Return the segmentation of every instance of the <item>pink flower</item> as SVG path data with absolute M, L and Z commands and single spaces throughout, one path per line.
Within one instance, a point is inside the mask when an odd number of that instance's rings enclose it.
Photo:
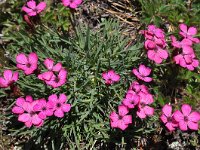
M 132 70 L 133 74 L 137 76 L 138 79 L 139 77 L 139 79 L 144 81 L 147 82 L 151 82 L 152 80 L 152 78 L 151 77 L 147 77 L 150 75 L 151 71 L 152 70 L 148 67 L 146 67 L 146 66 L 141 64 L 139 67 L 139 70 L 135 69 Z
M 15 104 L 17 105 L 12 108 L 12 112 L 16 114 L 20 114 L 24 113 L 24 112 L 23 104 L 28 101 L 24 99 L 25 98 L 20 97 L 18 98 L 17 99 Z M 32 101 L 32 97 L 28 96 L 26 96 L 26 99 L 30 99 L 28 100 Z
M 62 0 L 63 5 L 74 9 L 78 7 L 82 2 L 82 0 Z
M 54 88 L 56 88 L 63 85 L 63 83 L 64 85 L 67 79 L 67 70 L 66 70 L 63 68 L 61 63 L 58 63 L 54 65 L 54 61 L 52 59 L 48 58 L 46 60 L 45 58 L 44 64 L 48 70 L 49 71 L 39 74 L 38 77 L 39 79 L 45 81 L 46 84 L 52 86 Z
M 106 84 L 109 85 L 113 84 L 114 83 L 119 81 L 120 79 L 120 75 L 116 74 L 114 70 L 110 70 L 107 72 L 103 72 L 102 75 L 103 79 L 104 79 Z
M 126 97 L 127 98 L 123 99 L 122 104 L 123 102 L 123 105 L 127 106 L 129 108 L 134 108 L 138 103 L 140 98 L 134 91 L 130 90 L 129 89 L 126 95 Z
M 46 102 L 46 100 L 44 99 L 39 99 L 37 104 L 35 105 L 33 109 L 34 109 L 34 111 L 38 112 L 39 110 L 38 116 L 42 119 L 46 119 L 48 115 L 49 116 L 52 116 L 53 114 L 53 108 L 54 106 L 50 103 Z
M 170 36 L 172 43 L 172 45 L 177 48 L 182 48 L 186 46 L 191 47 L 192 45 L 192 41 L 186 38 L 185 38 L 180 42 L 181 41 L 177 41 L 176 37 L 172 35 Z
M 191 71 L 192 71 L 197 67 L 199 66 L 199 61 L 193 57 L 196 57 L 192 55 L 184 55 L 180 54 L 174 57 L 174 62 L 175 60 L 176 64 L 178 64 L 182 67 L 186 68 Z
M 28 14 L 30 16 L 35 16 L 41 12 L 46 8 L 46 3 L 44 2 L 40 2 L 37 6 L 36 3 L 34 0 L 31 0 L 27 2 L 27 6 L 29 7 L 24 6 L 23 5 L 22 10 Z
M 152 104 L 154 100 L 153 99 L 152 95 L 150 94 L 148 94 L 144 95 L 146 94 L 141 94 L 140 96 L 140 100 L 138 106 L 138 111 L 136 112 L 138 117 L 140 117 L 142 119 L 146 118 L 148 116 L 152 116 L 154 113 L 154 108 L 153 108 L 149 106 L 148 105 Z
M 54 74 L 53 73 L 52 71 L 48 71 L 43 73 L 42 73 L 38 75 L 38 78 L 41 80 L 46 81 L 50 81 L 50 80 Z
M 17 69 L 18 68 L 24 71 L 25 74 L 28 75 L 32 74 L 37 68 L 38 58 L 37 54 L 32 52 L 32 53 L 29 54 L 28 57 L 23 53 L 18 54 L 16 58 L 17 65 Z
M 198 112 L 191 112 L 192 109 L 190 105 L 186 104 L 183 104 L 181 108 L 181 111 L 178 110 L 174 112 L 174 119 L 178 122 L 179 126 L 179 128 L 183 131 L 189 130 L 188 129 L 188 128 L 192 130 L 198 130 L 198 123 L 200 120 L 200 113 Z
M 187 26 L 188 25 L 182 24 L 180 24 L 179 27 L 181 31 L 178 33 L 184 38 L 186 38 L 190 40 L 195 43 L 199 43 L 200 42 L 198 38 L 194 38 L 194 37 L 197 33 L 197 29 L 194 27 L 189 27 L 189 30 Z
M 48 74 L 49 75 L 44 77 L 44 74 L 42 78 L 46 79 L 50 78 L 50 80 L 45 80 L 46 84 L 52 86 L 54 88 L 60 87 L 61 86 L 65 84 L 67 79 L 67 70 L 63 69 L 61 69 L 56 76 L 56 74 L 53 74 L 52 77 L 50 73 Z M 51 76 L 51 78 L 49 77 Z
M 59 72 L 62 68 L 62 64 L 60 63 L 56 63 L 58 64 L 54 65 L 54 61 L 52 59 L 48 58 L 46 60 L 45 58 L 44 64 L 49 71 Z
M 146 40 L 145 43 L 145 49 L 147 50 L 151 49 L 155 49 L 156 47 L 156 43 L 154 41 L 150 40 Z
M 10 70 L 4 70 L 3 75 L 3 77 L 0 77 L 0 87 L 2 88 L 6 88 L 10 86 L 12 84 L 18 80 L 19 73 L 18 72 L 14 72 L 14 73 Z
M 27 127 L 32 127 L 30 126 L 34 125 L 38 127 L 42 125 L 43 124 L 43 120 L 40 118 L 38 116 L 37 112 L 33 110 L 33 107 L 39 102 L 37 101 L 33 101 L 33 98 L 30 96 L 26 96 L 26 98 L 25 99 L 21 97 L 17 99 L 16 104 L 17 105 L 13 107 L 12 112 L 19 115 L 18 117 L 18 121 L 23 122 L 24 122 Z
M 138 82 L 134 81 L 130 86 L 128 92 L 129 93 L 134 92 L 132 93 L 136 93 L 139 97 L 141 94 L 149 94 L 148 87 L 142 84 L 141 86 Z
M 149 25 L 147 30 L 141 30 L 140 33 L 145 35 L 145 38 L 148 39 L 153 39 L 155 37 L 160 38 L 164 38 L 165 37 L 164 33 L 162 29 L 158 28 L 154 25 Z
M 121 128 L 119 129 L 124 130 L 129 126 L 127 125 L 132 123 L 132 117 L 131 115 L 127 115 L 129 111 L 127 107 L 122 105 L 121 105 L 119 106 L 118 107 L 118 113 L 120 114 L 115 113 L 117 112 L 112 112 L 110 115 L 111 127 L 114 128 Z
M 163 60 L 168 58 L 168 52 L 167 51 L 162 49 L 158 47 L 154 50 L 148 50 L 147 53 L 148 58 L 158 64 L 162 63 Z
M 64 117 L 64 113 L 67 112 L 69 112 L 71 108 L 71 105 L 66 103 L 67 99 L 66 95 L 64 94 L 60 94 L 59 99 L 56 94 L 51 94 L 53 95 L 49 96 L 48 100 L 50 105 L 53 106 L 54 114 L 55 116 L 60 118 Z
M 178 125 L 176 121 L 174 120 L 172 112 L 172 106 L 167 104 L 163 106 L 162 111 L 162 116 L 161 114 L 160 118 L 165 125 L 168 129 L 170 131 L 174 131 L 175 129 Z

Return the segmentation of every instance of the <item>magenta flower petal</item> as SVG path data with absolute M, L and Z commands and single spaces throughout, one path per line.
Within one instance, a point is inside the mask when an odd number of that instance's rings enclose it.
M 179 126 L 182 131 L 186 131 L 188 128 L 187 127 L 187 123 L 183 120 L 182 119 L 179 123 Z
M 198 122 L 200 119 L 200 113 L 196 112 L 192 112 L 188 117 L 189 120 L 194 122 Z
M 160 49 L 156 52 L 159 54 L 160 58 L 167 59 L 168 57 L 168 52 L 165 50 Z
M 32 116 L 32 123 L 35 125 L 37 125 L 41 123 L 42 119 L 38 117 L 40 116 L 36 115 L 38 114 Z
M 146 40 L 145 43 L 145 49 L 147 49 L 147 50 L 156 48 L 156 46 L 155 42 L 154 42 L 150 40 Z
M 170 131 L 174 131 L 175 129 L 172 123 L 166 123 L 166 125 L 165 125 L 168 129 Z
M 110 124 L 112 128 L 117 128 L 118 126 L 118 121 L 111 121 Z
M 117 112 L 112 112 L 110 115 L 110 119 L 114 122 L 118 122 L 116 121 L 120 119 L 119 118 L 118 114 L 115 113 Z
M 146 82 L 151 82 L 153 79 L 150 77 L 145 77 L 142 79 Z
M 19 77 L 19 73 L 18 72 L 14 72 L 13 75 L 12 81 L 13 80 L 16 82 L 17 81 Z
M 120 76 L 117 74 L 116 74 L 112 76 L 112 80 L 116 82 L 118 82 L 120 80 Z
M 53 68 L 54 61 L 52 59 L 48 58 L 46 60 L 45 58 L 44 64 L 48 70 L 52 70 Z
M 142 119 L 146 118 L 146 115 L 143 109 L 139 110 L 136 112 L 136 113 L 138 117 Z
M 32 12 L 33 12 L 33 10 L 25 6 L 23 6 L 22 9 L 22 11 L 26 12 L 28 14 Z
M 62 64 L 61 63 L 57 63 L 53 68 L 53 71 L 58 72 L 62 69 Z
M 69 104 L 63 104 L 62 107 L 63 112 L 69 112 L 71 108 L 71 105 Z
M 43 11 L 46 7 L 46 3 L 45 2 L 41 2 L 36 6 L 37 12 L 38 13 L 39 13 Z
M 139 71 L 141 75 L 146 76 L 147 76 L 151 73 L 151 69 L 150 68 L 145 66 L 146 65 L 140 65 L 139 67 Z
M 26 99 L 27 102 L 33 102 L 33 100 L 32 96 L 28 95 L 27 95 L 25 99 Z
M 27 64 L 28 62 L 28 60 L 26 56 L 24 55 L 26 54 L 20 53 L 22 54 L 18 54 L 16 57 L 16 62 L 22 64 Z
M 4 78 L 8 81 L 12 79 L 13 74 L 11 70 L 5 70 L 3 74 L 4 74 Z
M 62 0 L 63 5 L 65 6 L 69 6 L 70 4 L 70 0 Z
M 174 119 L 178 122 L 182 121 L 183 119 L 184 121 L 184 117 L 182 113 L 178 110 L 174 112 L 173 115 Z
M 128 126 L 129 125 L 125 124 L 123 120 L 119 120 L 118 122 L 118 126 L 121 130 L 125 130 Z
M 61 118 L 64 116 L 64 112 L 60 109 L 57 109 L 54 113 L 55 116 Z
M 16 114 L 20 114 L 24 113 L 24 111 L 21 107 L 15 106 L 12 108 L 12 112 Z
M 52 116 L 53 114 L 53 109 L 49 109 L 45 111 L 46 115 L 48 116 Z
M 188 30 L 188 34 L 191 35 L 192 35 L 192 36 L 197 34 L 197 29 L 194 27 L 190 27 Z
M 27 2 L 27 6 L 32 9 L 35 9 L 36 7 L 36 2 L 33 0 L 31 0 Z
M 74 9 L 78 7 L 79 6 L 75 3 L 72 3 L 68 6 L 71 6 L 69 7 Z
M 65 69 L 61 69 L 58 75 L 58 77 L 62 79 L 62 80 L 66 79 L 67 75 L 67 71 Z
M 26 113 L 19 115 L 18 120 L 18 121 L 25 122 L 29 121 L 31 117 L 30 114 Z
M 187 26 L 184 24 L 180 24 L 179 26 L 180 30 L 184 32 L 185 33 L 187 33 Z
M 194 51 L 192 47 L 190 46 L 184 45 L 182 48 L 183 54 L 194 54 Z
M 129 111 L 127 107 L 122 105 L 119 105 L 118 108 L 118 112 L 120 116 L 126 116 L 124 115 L 128 114 Z
M 42 80 L 46 80 L 49 81 L 52 77 L 53 76 L 53 72 L 52 71 L 49 71 L 45 72 L 41 74 L 38 75 L 38 78 Z
M 30 16 L 36 16 L 38 14 L 34 11 L 31 12 L 27 14 Z M 31 121 L 31 123 L 32 123 L 32 122 Z
M 188 121 L 188 127 L 192 130 L 198 130 L 198 123 L 190 121 Z
M 181 108 L 182 112 L 184 116 L 188 116 L 190 113 L 192 109 L 190 105 L 186 104 L 183 104 Z
M 164 114 L 165 115 L 168 117 L 170 117 L 172 114 L 172 106 L 167 104 L 163 106 L 165 107 L 162 108 L 162 111 Z
M 146 115 L 151 116 L 154 114 L 154 108 L 153 108 L 149 106 L 146 106 L 143 108 Z
M 60 94 L 59 98 L 59 102 L 64 103 L 67 101 L 67 96 L 64 94 Z
M 32 120 L 28 120 L 30 121 L 25 122 L 25 126 L 29 128 L 32 126 Z
M 37 64 L 38 60 L 38 57 L 36 53 L 33 52 L 29 54 L 28 57 L 29 63 L 33 64 Z
M 163 123 L 167 123 L 167 118 L 163 113 L 160 117 L 160 119 L 161 119 Z
M 122 118 L 124 119 L 122 119 L 125 124 L 131 124 L 132 122 L 132 116 L 131 115 L 127 115 Z
M 58 98 L 56 94 L 53 94 L 49 96 L 48 99 L 49 101 L 56 102 Z
M 162 63 L 162 59 L 158 53 L 157 52 L 154 56 L 154 59 L 153 60 L 158 64 Z

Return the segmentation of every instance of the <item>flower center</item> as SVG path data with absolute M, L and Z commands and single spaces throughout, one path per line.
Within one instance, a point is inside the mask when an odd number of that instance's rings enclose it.
M 167 122 L 172 122 L 172 117 L 167 117 Z
M 186 116 L 184 116 L 184 121 L 187 122 L 188 122 L 188 117 Z
M 61 103 L 57 103 L 56 106 L 58 108 L 62 107 L 61 106 Z
M 123 116 L 119 116 L 119 120 L 122 120 L 123 118 Z
M 146 106 L 144 103 L 140 103 L 142 109 L 143 108 Z
M 30 114 L 31 117 L 36 114 L 34 111 L 31 111 Z
M 55 80 L 55 81 L 57 84 L 60 80 L 60 78 L 56 77 Z
M 29 64 L 28 62 L 26 65 L 27 68 L 30 68 L 31 66 L 30 62 Z
M 46 107 L 43 107 L 42 110 L 45 111 L 46 109 Z

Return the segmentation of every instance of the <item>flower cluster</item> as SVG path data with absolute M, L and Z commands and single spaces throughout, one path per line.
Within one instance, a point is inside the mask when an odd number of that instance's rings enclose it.
M 36 1 L 34 0 L 30 0 L 22 7 L 22 11 L 26 12 L 28 16 L 35 16 L 45 10 L 46 6 L 46 2 L 43 1 L 36 5 Z M 78 7 L 82 2 L 82 0 L 62 0 L 62 4 L 67 7 L 74 9 Z
M 119 129 L 124 130 L 129 126 L 127 125 L 132 123 L 132 117 L 131 115 L 127 115 L 131 109 L 135 108 L 137 105 L 137 111 L 136 113 L 139 118 L 143 119 L 147 117 L 148 116 L 152 116 L 154 113 L 154 108 L 153 108 L 148 105 L 151 105 L 154 101 L 152 94 L 150 94 L 148 89 L 145 85 L 141 84 L 141 85 L 136 81 L 134 81 L 129 88 L 126 94 L 124 100 L 123 98 L 122 103 L 118 108 L 118 115 L 116 112 L 112 112 L 110 116 L 111 123 L 111 127 L 114 128 L 121 128 Z
M 19 121 L 24 122 L 27 127 L 31 127 L 33 125 L 37 127 L 40 127 L 48 116 L 52 116 L 53 114 L 58 117 L 62 117 L 64 116 L 64 112 L 68 112 L 72 106 L 69 104 L 64 103 L 66 102 L 67 98 L 65 94 L 60 94 L 59 99 L 56 94 L 52 94 L 51 97 L 50 95 L 47 102 L 44 98 L 36 100 L 35 100 L 30 96 L 26 96 L 26 98 L 21 97 L 16 100 L 16 105 L 13 107 L 12 112 L 19 115 L 18 118 Z M 38 78 L 42 80 L 48 85 L 53 86 L 51 87 L 56 88 L 61 86 L 66 83 L 67 74 L 67 70 L 63 68 L 61 63 L 58 63 L 54 65 L 54 61 L 52 59 L 48 58 L 44 61 L 44 64 L 48 71 L 45 72 L 38 75 Z M 36 53 L 32 52 L 27 56 L 23 53 L 21 53 L 16 56 L 17 68 L 23 71 L 25 75 L 29 75 L 34 73 L 38 68 L 38 57 Z M 15 82 L 17 81 L 19 77 L 19 73 L 17 72 L 13 72 L 10 70 L 5 70 L 3 74 L 3 77 L 0 77 L 0 88 L 6 88 L 10 86 Z
M 145 35 L 145 49 L 147 50 L 147 54 L 148 58 L 158 64 L 162 63 L 163 60 L 168 58 L 168 53 L 166 49 L 166 44 L 164 31 L 162 29 L 158 28 L 154 25 L 149 25 L 147 30 L 141 30 L 140 33 Z
M 44 64 L 48 71 L 45 72 L 38 75 L 38 77 L 41 81 L 42 80 L 48 85 L 54 88 L 57 88 L 65 84 L 67 80 L 67 70 L 63 68 L 61 63 L 56 63 L 58 64 L 54 65 L 54 61 L 52 59 L 48 58 L 44 61 Z M 26 75 L 30 75 L 30 74 L 34 73 L 34 71 L 38 69 L 38 57 L 36 53 L 32 52 L 27 56 L 23 53 L 21 53 L 16 56 L 17 68 L 23 71 Z
M 183 38 L 181 41 L 177 41 L 177 40 L 173 35 L 171 36 L 172 46 L 178 50 L 178 53 L 174 58 L 175 63 L 180 65 L 181 67 L 186 68 L 189 70 L 193 71 L 195 68 L 199 66 L 199 62 L 196 58 L 194 51 L 192 47 L 193 44 L 198 43 L 200 42 L 199 39 L 194 37 L 197 33 L 197 29 L 194 27 L 189 27 L 189 30 L 188 27 L 184 24 L 180 24 L 179 27 L 181 31 L 179 33 Z
M 137 106 L 137 111 L 136 113 L 139 118 L 143 119 L 147 117 L 148 116 L 152 116 L 154 113 L 154 108 L 150 107 L 149 105 L 150 105 L 154 102 L 153 95 L 149 93 L 148 87 L 142 84 L 140 84 L 136 81 L 134 81 L 130 86 L 127 92 L 126 93 L 125 97 L 122 101 L 122 102 L 118 107 L 118 115 L 116 112 L 112 112 L 110 115 L 110 120 L 112 129 L 113 128 L 120 128 L 121 130 L 125 130 L 128 126 L 128 125 L 132 123 L 132 116 L 127 114 L 130 112 L 129 111 Z M 150 75 L 151 71 L 151 69 L 141 64 L 139 67 L 139 69 L 133 69 L 133 75 L 134 73 L 137 77 L 137 78 L 146 82 L 148 82 L 152 81 L 152 78 L 148 77 Z M 116 75 L 112 69 L 112 73 L 109 77 L 109 79 L 111 79 L 115 77 Z M 103 74 L 103 78 L 105 79 L 105 77 L 108 73 L 106 75 L 105 71 Z
M 181 112 L 180 110 L 176 110 L 173 114 L 172 111 L 172 106 L 167 104 L 162 108 L 162 115 L 160 117 L 161 120 L 165 125 L 167 127 L 169 131 L 173 131 L 178 127 L 183 131 L 187 131 L 188 129 L 188 128 L 192 130 L 198 130 L 198 123 L 200 120 L 200 113 L 195 111 L 192 112 L 192 110 L 191 106 L 187 104 L 183 104 L 181 108 Z
M 51 87 L 56 88 L 65 84 L 67 76 L 67 70 L 63 68 L 61 63 L 56 63 L 58 64 L 54 65 L 54 61 L 52 59 L 48 58 L 44 61 L 44 64 L 48 71 L 45 72 L 38 75 L 38 77 L 41 81 L 42 80 L 48 85 L 53 86 Z
M 44 98 L 36 100 L 33 100 L 32 96 L 29 96 L 29 95 L 24 98 L 22 97 L 17 98 L 15 105 L 12 109 L 12 111 L 13 113 L 18 115 L 18 121 L 22 122 L 29 128 L 34 125 L 34 126 L 39 127 L 43 125 L 45 119 L 53 115 L 60 118 L 64 117 L 64 113 L 67 112 L 69 112 L 71 108 L 71 105 L 66 103 L 67 99 L 66 95 L 64 94 L 60 94 L 58 98 L 57 95 L 53 94 L 48 97 L 48 101 L 47 102 Z

